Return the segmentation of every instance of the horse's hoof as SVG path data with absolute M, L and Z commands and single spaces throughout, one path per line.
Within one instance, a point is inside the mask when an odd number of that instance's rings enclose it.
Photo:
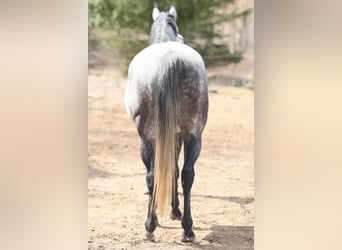
M 183 242 L 190 243 L 194 243 L 196 242 L 196 238 L 194 233 L 192 230 L 189 234 L 185 234 L 185 232 L 182 233 L 181 240 Z
M 170 219 L 175 220 L 182 220 L 182 214 L 179 210 L 177 211 L 171 211 L 169 215 Z
M 142 238 L 142 240 L 146 241 L 150 241 L 154 242 L 155 240 L 155 238 L 154 233 L 149 232 L 145 232 L 145 233 Z

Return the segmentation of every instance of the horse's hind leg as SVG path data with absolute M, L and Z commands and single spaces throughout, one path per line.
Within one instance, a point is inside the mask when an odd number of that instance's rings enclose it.
M 195 235 L 192 229 L 193 223 L 191 214 L 190 201 L 190 197 L 191 189 L 194 179 L 194 165 L 200 153 L 201 147 L 201 136 L 196 136 L 192 134 L 187 134 L 184 139 L 185 141 L 184 151 L 185 157 L 184 164 L 181 177 L 184 197 L 184 214 L 182 220 L 182 225 L 184 232 L 181 240 L 185 242 L 191 242 L 195 240 Z
M 174 193 L 173 191 L 171 206 L 172 206 L 172 210 L 170 214 L 170 218 L 174 220 L 181 220 L 182 216 L 182 214 L 180 210 L 179 209 L 178 188 L 179 169 L 178 162 L 179 156 L 183 142 L 183 139 L 181 133 L 177 133 L 176 136 L 176 162 L 175 175 L 175 179 L 173 187 Z
M 153 157 L 154 153 L 153 146 L 153 140 L 151 139 L 141 139 L 141 146 L 140 150 L 142 160 L 144 163 L 146 167 L 147 171 L 146 179 L 146 183 L 148 190 L 149 197 L 147 217 L 145 223 L 146 235 L 145 233 L 144 239 L 147 240 L 154 241 L 154 235 L 153 233 L 156 228 L 158 224 L 158 220 L 155 211 L 150 210 L 152 206 L 151 206 L 153 187 L 154 174 L 153 165 Z

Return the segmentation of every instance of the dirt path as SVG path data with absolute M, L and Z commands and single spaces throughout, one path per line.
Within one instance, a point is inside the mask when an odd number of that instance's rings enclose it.
M 144 223 L 147 210 L 147 197 L 144 193 L 146 189 L 145 184 L 145 169 L 140 159 L 139 152 L 139 139 L 133 124 L 129 119 L 124 109 L 123 98 L 125 80 L 120 78 L 115 72 L 108 72 L 104 75 L 93 73 L 89 74 L 88 97 L 88 150 L 89 154 L 88 175 L 88 249 L 253 249 L 254 239 L 254 171 L 253 167 L 254 155 L 253 149 L 254 145 L 253 137 L 254 119 L 254 92 L 249 89 L 240 89 L 229 87 L 221 87 L 210 86 L 210 102 L 208 122 L 203 135 L 202 151 L 195 167 L 196 174 L 192 192 L 192 212 L 197 243 L 192 244 L 180 243 L 180 237 L 182 230 L 180 222 L 160 217 L 159 221 L 162 226 L 157 228 L 155 233 L 156 239 L 155 243 L 141 241 L 141 237 L 144 231 Z M 180 195 L 181 207 L 182 211 L 182 195 Z

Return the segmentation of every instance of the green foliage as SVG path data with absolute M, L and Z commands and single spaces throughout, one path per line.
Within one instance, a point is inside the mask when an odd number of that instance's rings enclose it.
M 216 10 L 221 7 L 235 0 L 89 0 L 88 5 L 89 26 L 90 30 L 97 28 L 101 28 L 104 30 L 109 30 L 118 35 L 123 36 L 135 36 L 141 34 L 149 35 L 152 22 L 152 10 L 154 5 L 157 5 L 160 11 L 168 11 L 171 5 L 175 6 L 177 10 L 177 22 L 180 32 L 185 38 L 186 43 L 193 47 L 203 55 L 216 55 L 229 54 L 229 49 L 227 44 L 217 44 L 217 38 L 220 38 L 220 34 L 215 31 L 214 26 L 224 21 L 231 20 L 238 15 L 235 13 L 222 13 L 218 14 Z M 147 45 L 147 40 L 144 44 L 140 41 L 115 41 L 113 45 L 117 47 L 121 51 L 122 57 L 129 61 L 140 49 Z

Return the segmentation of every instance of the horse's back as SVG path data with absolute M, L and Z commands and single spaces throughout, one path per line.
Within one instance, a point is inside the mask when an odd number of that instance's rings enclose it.
M 148 84 L 150 79 L 160 72 L 158 72 L 158 66 L 163 57 L 167 56 L 168 53 L 173 53 L 188 66 L 194 66 L 195 70 L 205 72 L 205 67 L 202 58 L 199 53 L 187 45 L 176 42 L 166 42 L 164 43 L 159 43 L 151 45 L 140 52 L 134 57 L 129 67 L 128 75 L 129 79 L 136 78 L 145 79 L 144 83 Z

